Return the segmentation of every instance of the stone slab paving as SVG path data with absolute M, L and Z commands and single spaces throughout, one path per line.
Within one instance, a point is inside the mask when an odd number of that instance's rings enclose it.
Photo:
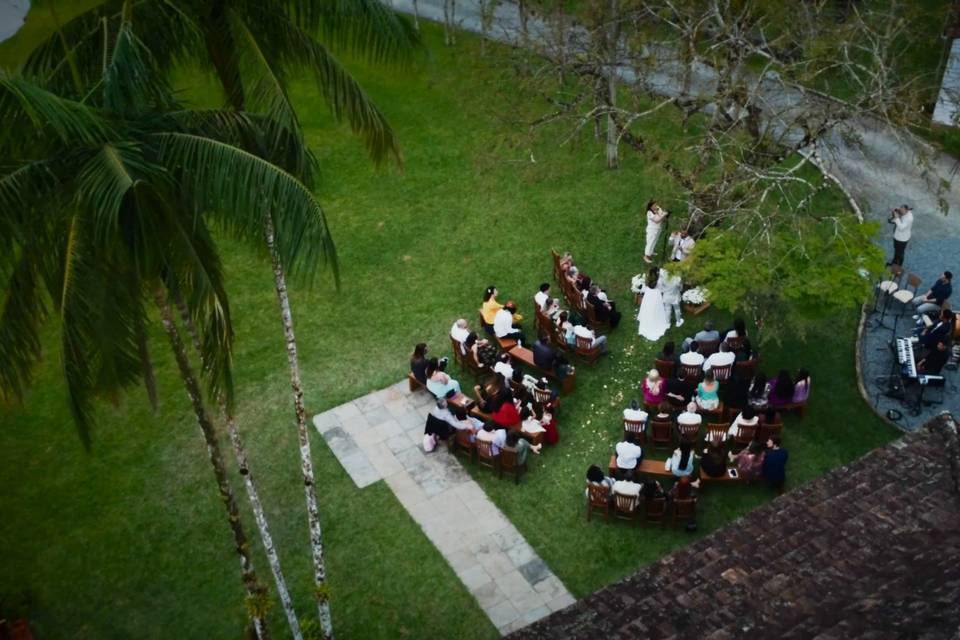
M 314 416 L 313 423 L 357 486 L 362 488 L 383 479 L 447 561 L 499 631 L 505 635 L 574 603 L 574 598 L 518 531 L 491 501 L 461 465 L 459 460 L 442 446 L 428 455 L 421 450 L 425 419 L 433 405 L 433 398 L 425 392 L 410 393 L 404 381 Z

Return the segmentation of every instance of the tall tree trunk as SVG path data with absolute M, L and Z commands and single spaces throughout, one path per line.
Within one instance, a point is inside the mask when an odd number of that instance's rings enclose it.
M 225 402 L 221 397 L 220 405 L 221 413 L 225 418 L 228 433 L 240 473 L 243 478 L 248 497 L 258 528 L 259 533 L 277 588 L 277 592 L 286 616 L 293 640 L 302 640 L 302 634 L 294 606 L 285 581 L 277 551 L 273 542 L 268 523 L 248 461 L 243 440 L 234 416 L 228 412 Z M 177 291 L 173 297 L 182 321 L 189 334 L 196 354 L 200 359 L 202 351 L 199 335 L 181 295 Z
M 414 23 L 415 30 L 419 32 L 420 28 L 419 19 L 418 0 L 412 0 L 413 9 Z
M 155 301 L 159 309 L 162 325 L 167 335 L 178 366 L 185 389 L 190 399 L 199 426 L 205 441 L 221 499 L 227 512 L 229 525 L 233 534 L 235 546 L 240 559 L 242 579 L 251 605 L 265 598 L 265 589 L 259 582 L 254 568 L 249 545 L 240 516 L 232 487 L 231 487 L 213 423 L 208 414 L 204 405 L 201 389 L 190 365 L 188 356 L 173 319 L 172 311 L 163 289 L 158 288 L 155 293 Z M 266 640 L 270 637 L 265 619 L 251 611 L 251 620 L 258 639 Z
M 455 45 L 455 30 L 456 24 L 455 13 L 456 9 L 455 0 L 443 0 L 444 24 L 444 44 L 450 46 Z
M 609 62 L 607 70 L 607 98 L 608 107 L 606 129 L 606 160 L 608 168 L 613 169 L 619 167 L 618 146 L 618 133 L 613 111 L 616 107 L 617 101 L 617 91 L 616 86 L 619 51 L 619 21 L 618 0 L 609 0 L 609 35 L 607 39 L 607 57 Z
M 521 33 L 521 40 L 522 44 L 526 45 L 528 41 L 528 17 L 525 0 L 518 0 L 518 10 Z
M 314 570 L 315 590 L 322 633 L 325 640 L 333 640 L 333 631 L 323 552 L 322 533 L 316 495 L 314 473 L 299 368 L 297 349 L 290 305 L 283 267 L 274 244 L 274 228 L 269 213 L 263 216 L 263 225 L 264 237 L 271 257 L 286 346 L 298 433 L 302 472 L 307 510 Z

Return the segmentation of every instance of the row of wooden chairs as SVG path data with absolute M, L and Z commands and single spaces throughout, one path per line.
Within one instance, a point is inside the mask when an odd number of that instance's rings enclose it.
M 561 271 L 560 264 L 561 257 L 555 250 L 551 250 L 553 264 L 554 276 L 558 283 L 568 304 L 583 317 L 587 325 L 593 330 L 599 333 L 604 329 L 606 325 L 598 320 L 595 308 L 591 303 L 587 301 L 580 291 L 571 285 L 565 274 Z
M 679 364 L 669 360 L 655 359 L 654 367 L 665 379 L 671 379 L 675 377 L 694 383 L 698 383 L 702 380 L 704 373 L 701 365 L 689 365 Z M 733 363 L 729 365 L 712 367 L 712 371 L 716 380 L 722 383 L 727 381 L 732 377 L 734 370 L 741 379 L 751 379 L 755 374 L 759 364 L 757 358 Z
M 592 342 L 588 339 L 578 336 L 575 339 L 575 346 L 571 347 L 566 341 L 559 328 L 549 317 L 537 308 L 535 318 L 537 328 L 545 333 L 549 341 L 556 347 L 568 353 L 572 352 L 577 356 L 581 358 L 588 364 L 594 364 L 601 354 L 600 349 L 592 346 Z
M 614 493 L 608 485 L 587 483 L 587 519 L 591 520 L 593 511 L 600 511 L 608 522 L 612 513 L 615 518 L 630 521 L 638 521 L 645 526 L 649 524 L 662 524 L 669 518 L 675 528 L 679 522 L 695 520 L 697 498 L 689 498 L 668 500 L 664 497 L 647 500 L 640 496 L 630 496 Z
M 730 423 L 724 422 L 707 422 L 702 435 L 701 425 L 678 424 L 673 419 L 661 420 L 654 418 L 649 420 L 649 425 L 641 421 L 624 420 L 624 439 L 631 435 L 641 442 L 650 445 L 654 450 L 663 449 L 671 450 L 679 442 L 701 443 L 705 444 L 717 440 L 727 440 Z M 749 427 L 741 426 L 737 435 L 730 439 L 730 448 L 739 450 L 749 445 L 752 440 L 759 439 L 764 443 L 769 437 L 782 435 L 783 422 L 771 422 Z
M 451 439 L 452 443 L 451 447 L 454 454 L 466 456 L 473 463 L 488 467 L 495 471 L 501 479 L 505 474 L 512 475 L 518 485 L 521 478 L 528 470 L 528 464 L 525 460 L 522 464 L 518 462 L 516 449 L 507 446 L 501 447 L 497 455 L 493 455 L 492 443 L 479 440 L 472 440 L 470 432 L 466 430 L 458 430 L 455 438 Z

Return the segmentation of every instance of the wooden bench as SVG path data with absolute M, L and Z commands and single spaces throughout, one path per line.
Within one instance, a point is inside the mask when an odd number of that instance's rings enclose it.
M 531 368 L 549 378 L 561 382 L 561 395 L 567 395 L 572 394 L 576 387 L 576 369 L 572 374 L 565 377 L 560 381 L 553 370 L 542 369 L 535 364 L 532 350 L 525 347 L 515 347 L 508 352 L 511 358 Z
M 657 460 L 643 459 L 635 470 L 635 475 L 649 475 L 670 478 L 675 478 L 673 473 L 665 469 L 665 460 Z M 608 471 L 611 477 L 616 477 L 616 473 L 618 469 L 616 461 L 617 456 L 614 452 L 610 458 Z
M 447 403 L 452 410 L 462 409 L 467 412 L 475 405 L 475 401 L 461 392 L 447 399 Z
M 727 484 L 725 485 L 746 483 L 745 479 L 741 476 L 735 478 L 731 477 L 727 471 L 720 477 L 712 477 L 704 473 L 701 468 L 699 472 L 699 477 L 701 481 L 701 492 L 707 483 Z
M 416 378 L 411 371 L 408 375 L 409 391 L 414 392 L 421 389 L 425 389 L 425 385 Z

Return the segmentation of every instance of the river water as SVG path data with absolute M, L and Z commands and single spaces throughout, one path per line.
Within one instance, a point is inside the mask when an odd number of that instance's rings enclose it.
M 24 23 L 24 19 L 30 8 L 30 4 L 29 0 L 0 0 L 0 42 L 9 38 L 17 32 Z

